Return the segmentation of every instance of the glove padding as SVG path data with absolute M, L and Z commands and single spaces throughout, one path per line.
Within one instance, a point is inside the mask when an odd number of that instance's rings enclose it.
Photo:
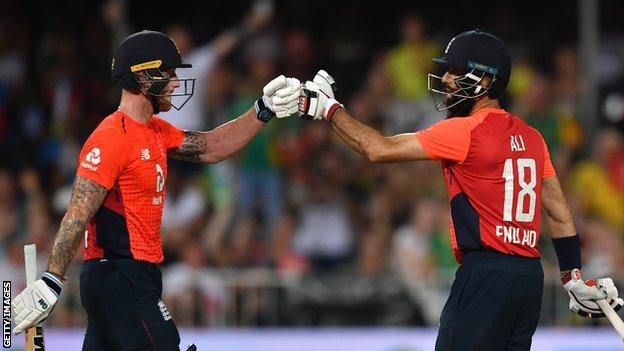
M 258 118 L 265 123 L 275 116 L 282 118 L 290 116 L 297 112 L 297 105 L 301 84 L 296 78 L 288 78 L 283 75 L 280 75 L 272 80 L 263 87 L 263 96 L 254 103 L 254 105 Z
M 23 291 L 18 294 L 12 303 L 15 315 L 15 323 L 18 325 L 12 330 L 16 335 L 27 329 L 34 326 L 43 321 L 47 318 L 54 307 L 58 299 L 57 293 L 53 290 L 40 278 L 32 284 L 27 286 Z
M 274 92 L 271 96 L 271 101 L 274 112 L 278 118 L 288 117 L 294 115 L 298 110 L 298 100 L 300 95 L 301 85 L 300 81 L 295 78 L 286 78 L 286 84 Z
M 620 310 L 624 304 L 624 301 L 618 297 L 618 292 L 611 278 L 604 278 L 600 279 L 583 281 L 579 269 L 574 269 L 562 278 L 562 282 L 570 297 L 570 301 L 569 306 L 572 311 L 584 317 L 593 318 L 605 317 L 606 316 L 596 302 L 598 300 L 607 300 L 610 305 L 616 311 Z
M 299 102 L 299 107 L 300 117 L 304 119 L 311 120 L 323 119 L 330 121 L 333 114 L 337 109 L 344 106 L 335 100 L 335 93 L 337 90 L 337 86 L 333 77 L 323 70 L 319 70 L 312 81 L 308 81 L 303 85 Z

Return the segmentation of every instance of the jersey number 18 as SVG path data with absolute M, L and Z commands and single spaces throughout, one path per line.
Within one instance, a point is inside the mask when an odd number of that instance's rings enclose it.
M 520 190 L 517 195 L 515 218 L 516 222 L 532 222 L 534 218 L 537 196 L 535 188 L 537 182 L 536 163 L 534 159 L 526 158 L 520 158 L 516 160 L 516 165 L 518 176 L 518 183 Z M 502 176 L 505 180 L 504 190 L 503 220 L 508 222 L 512 220 L 512 216 L 514 201 L 514 166 L 513 159 L 506 159 Z M 527 182 L 525 172 L 528 168 L 529 180 Z M 525 213 L 525 203 L 528 197 L 529 202 Z

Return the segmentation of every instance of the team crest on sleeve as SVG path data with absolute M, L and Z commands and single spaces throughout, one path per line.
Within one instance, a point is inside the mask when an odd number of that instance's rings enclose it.
M 98 170 L 96 166 L 101 162 L 101 152 L 99 148 L 98 147 L 94 147 L 85 157 L 85 161 L 81 162 L 81 166 L 85 168 L 87 168 L 93 171 L 94 171 Z

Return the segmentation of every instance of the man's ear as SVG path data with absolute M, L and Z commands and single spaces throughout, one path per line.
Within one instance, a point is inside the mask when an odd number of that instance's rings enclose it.
M 483 88 L 489 88 L 492 82 L 492 77 L 485 75 L 481 81 L 480 84 Z

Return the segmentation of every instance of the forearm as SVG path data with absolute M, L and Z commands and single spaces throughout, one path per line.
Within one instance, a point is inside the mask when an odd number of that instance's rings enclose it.
M 573 236 L 577 234 L 571 215 L 567 209 L 564 216 L 558 218 L 551 215 L 547 213 L 547 226 L 548 224 L 550 234 L 553 239 L 557 238 L 568 237 Z
M 382 148 L 386 138 L 373 128 L 367 126 L 351 117 L 344 109 L 339 109 L 333 116 L 331 120 L 331 124 L 334 129 L 345 142 L 353 149 L 371 161 L 377 161 L 378 157 L 376 150 Z
M 252 108 L 237 118 L 221 125 L 213 130 L 204 134 L 205 146 L 205 152 L 200 155 L 200 160 L 209 163 L 216 163 L 228 158 L 248 144 L 251 139 L 262 130 L 265 123 L 257 119 L 255 110 Z
M 56 236 L 48 262 L 47 270 L 56 275 L 63 277 L 76 252 L 82 238 L 83 238 L 87 223 L 100 206 L 107 193 L 107 189 L 100 185 L 86 178 L 77 177 L 74 183 L 72 194 L 68 210 L 62 221 Z
M 73 258 L 82 239 L 86 228 L 86 222 L 76 218 L 71 218 L 67 213 L 62 221 L 56 236 L 48 262 L 47 270 L 60 277 L 64 277 L 66 271 Z
M 543 179 L 542 192 L 542 203 L 545 210 L 547 222 L 553 243 L 554 248 L 558 258 L 561 275 L 562 277 L 575 268 L 581 269 L 581 264 L 580 241 L 573 222 L 572 216 L 562 191 L 557 176 Z
M 169 152 L 169 156 L 176 159 L 195 162 L 217 163 L 231 156 L 243 147 L 261 130 L 265 123 L 257 119 L 255 110 L 252 108 L 240 116 L 210 131 L 205 132 L 191 131 L 185 131 L 184 139 L 180 147 L 174 151 Z
M 542 191 L 542 199 L 550 234 L 552 238 L 560 238 L 573 236 L 577 234 L 569 207 L 561 189 L 558 179 L 554 177 L 544 179 Z
M 207 142 L 208 153 L 202 155 L 202 161 L 212 163 L 224 160 L 231 156 L 248 144 L 253 137 L 260 132 L 265 124 L 256 117 L 256 111 L 252 108 L 237 118 L 221 125 L 210 132 L 210 135 L 206 138 Z

